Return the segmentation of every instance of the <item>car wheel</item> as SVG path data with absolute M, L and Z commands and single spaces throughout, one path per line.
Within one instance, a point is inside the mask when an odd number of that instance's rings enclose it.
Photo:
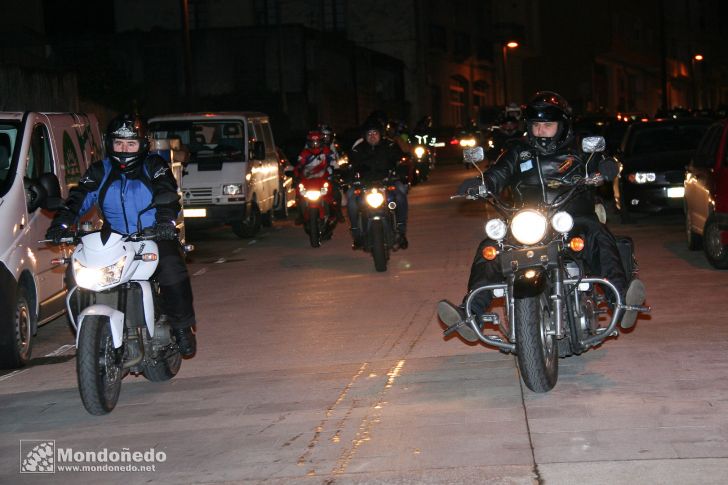
M 252 203 L 247 217 L 241 221 L 232 222 L 232 230 L 238 237 L 245 238 L 249 238 L 256 235 L 261 226 L 261 213 L 256 203 Z
M 728 246 L 723 244 L 721 240 L 721 228 L 712 214 L 706 223 L 704 231 L 703 247 L 706 257 L 712 266 L 718 269 L 728 269 Z
M 0 334 L 2 337 L 2 345 L 0 345 L 0 368 L 9 369 L 21 367 L 28 363 L 30 359 L 32 350 L 32 336 L 34 324 L 34 318 L 33 311 L 30 305 L 30 299 L 25 288 L 21 286 L 17 290 L 15 304 L 13 308 L 12 318 L 2 324 L 0 328 Z

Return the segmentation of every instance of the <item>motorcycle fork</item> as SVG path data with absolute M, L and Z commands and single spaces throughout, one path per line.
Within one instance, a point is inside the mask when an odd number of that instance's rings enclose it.
M 137 365 L 144 359 L 144 344 L 142 331 L 142 327 L 137 324 L 138 318 L 130 319 L 129 308 L 135 306 L 136 300 L 142 296 L 135 294 L 129 284 L 124 284 L 119 288 L 118 297 L 118 307 L 124 315 L 124 343 L 126 350 L 133 349 L 137 350 L 137 355 L 123 362 L 123 368 L 128 369 Z M 130 297 L 135 300 L 130 306 L 129 301 Z
M 559 339 L 564 336 L 563 321 L 563 317 L 564 313 L 563 309 L 565 304 L 563 296 L 563 290 L 564 286 L 563 281 L 563 272 L 562 268 L 557 266 L 551 270 L 551 279 L 552 283 L 551 287 L 552 291 L 550 298 L 552 302 L 554 329 L 547 334 L 553 334 Z

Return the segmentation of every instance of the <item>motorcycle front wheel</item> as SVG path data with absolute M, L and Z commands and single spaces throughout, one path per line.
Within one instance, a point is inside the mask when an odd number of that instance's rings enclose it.
M 309 210 L 308 231 L 309 235 L 310 243 L 312 247 L 316 248 L 320 247 L 321 243 L 321 235 L 319 229 L 319 208 L 311 208 Z
M 101 415 L 106 414 L 113 410 L 118 400 L 123 374 L 123 358 L 121 350 L 114 348 L 109 321 L 107 317 L 101 316 L 87 316 L 83 321 L 78 338 L 77 361 L 77 374 L 79 390 L 83 404 L 87 411 L 94 415 Z
M 520 299 L 515 300 L 514 311 L 517 348 L 517 360 L 522 379 L 528 388 L 535 392 L 547 392 L 555 386 L 558 376 L 558 344 L 553 334 L 554 324 L 546 296 L 542 294 L 539 296 Z
M 387 270 L 387 249 L 385 240 L 384 227 L 383 222 L 379 220 L 372 221 L 370 230 L 372 243 L 371 251 L 376 271 L 383 272 Z

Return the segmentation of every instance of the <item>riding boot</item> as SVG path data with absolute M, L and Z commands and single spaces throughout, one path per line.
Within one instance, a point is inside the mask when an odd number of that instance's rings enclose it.
M 351 228 L 351 234 L 353 242 L 352 243 L 352 249 L 354 250 L 361 249 L 363 246 L 363 239 L 358 228 Z

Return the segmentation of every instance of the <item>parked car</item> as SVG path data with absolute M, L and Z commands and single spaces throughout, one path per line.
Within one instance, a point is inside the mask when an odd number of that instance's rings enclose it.
M 652 213 L 667 209 L 679 209 L 683 207 L 684 184 L 683 184 L 685 169 L 702 136 L 712 121 L 701 119 L 685 118 L 661 120 L 649 122 L 637 122 L 630 125 L 623 139 L 621 147 L 616 155 L 621 166 L 620 175 L 615 180 L 613 185 L 615 205 L 621 216 L 624 223 L 630 221 L 630 212 L 647 212 Z
M 719 269 L 728 269 L 728 120 L 724 119 L 712 125 L 702 139 L 687 169 L 684 181 L 685 224 L 688 247 L 692 250 L 700 249 L 701 245 L 710 264 Z
M 52 260 L 69 256 L 72 248 L 41 243 L 54 216 L 52 209 L 57 209 L 70 188 L 77 184 L 91 163 L 102 158 L 104 153 L 100 129 L 94 115 L 72 113 L 2 112 L 0 116 L 0 368 L 15 368 L 26 364 L 31 357 L 32 339 L 40 325 L 57 317 L 65 312 L 66 287 L 63 267 L 53 263 Z M 99 219 L 92 210 L 82 221 L 93 225 Z

